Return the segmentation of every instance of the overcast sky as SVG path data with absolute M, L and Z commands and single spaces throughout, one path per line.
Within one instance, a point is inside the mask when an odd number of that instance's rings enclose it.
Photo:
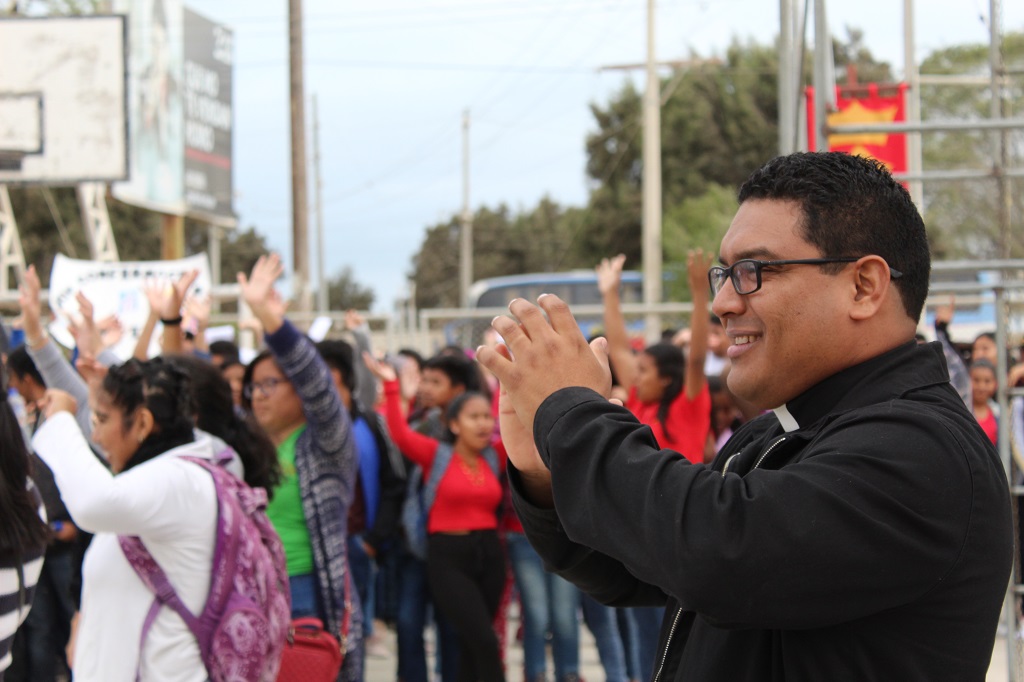
M 327 274 L 333 275 L 349 264 L 359 282 L 376 290 L 375 311 L 390 312 L 394 298 L 405 294 L 411 256 L 418 248 L 426 228 L 459 212 L 462 200 L 462 111 L 471 111 L 471 208 L 507 203 L 514 209 L 531 209 L 545 193 L 563 205 L 584 205 L 587 197 L 584 140 L 595 127 L 587 105 L 607 102 L 628 77 L 623 71 L 600 71 L 601 66 L 641 62 L 645 57 L 646 4 L 645 0 L 375 0 L 371 3 L 331 0 L 304 0 L 306 91 L 318 98 Z M 291 264 L 291 219 L 286 1 L 280 0 L 185 0 L 194 10 L 233 28 L 235 41 L 234 144 L 236 207 L 242 227 L 255 226 Z M 777 0 L 662 0 L 657 6 L 657 58 L 722 55 L 733 38 L 769 44 L 778 32 Z M 988 41 L 988 0 L 918 0 L 915 32 L 918 58 L 946 45 Z M 845 37 L 845 26 L 863 29 L 868 49 L 903 73 L 902 1 L 862 0 L 829 3 L 829 22 L 833 33 Z M 1003 2 L 1003 30 L 1024 31 L 1024 2 Z M 310 243 L 315 248 L 315 213 L 310 211 Z

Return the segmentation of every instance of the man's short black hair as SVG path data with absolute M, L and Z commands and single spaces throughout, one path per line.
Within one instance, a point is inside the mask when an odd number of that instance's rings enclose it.
M 222 364 L 228 364 L 240 361 L 240 354 L 239 347 L 231 341 L 222 339 L 214 341 L 209 344 L 209 354 L 220 356 L 223 358 Z
M 354 368 L 354 351 L 351 345 L 344 340 L 336 339 L 327 339 L 317 343 L 316 348 L 329 368 L 337 370 L 341 377 L 342 384 L 351 391 L 356 391 L 357 380 Z
M 752 174 L 739 190 L 738 199 L 741 204 L 748 200 L 792 201 L 799 205 L 803 214 L 804 238 L 819 249 L 823 257 L 860 257 L 866 255 L 880 255 L 892 268 L 901 272 L 903 277 L 893 280 L 907 314 L 914 320 L 920 319 L 929 286 L 930 256 L 924 223 L 906 188 L 895 180 L 886 168 L 878 161 L 839 152 L 801 152 L 773 159 Z M 827 265 L 821 267 L 838 272 L 841 266 Z
M 19 379 L 23 379 L 27 376 L 32 378 L 40 387 L 46 388 L 46 383 L 29 353 L 23 344 L 10 353 L 7 360 L 8 371 L 16 375 Z
M 463 353 L 455 354 L 448 352 L 442 352 L 427 360 L 423 365 L 423 370 L 431 369 L 439 371 L 445 374 L 453 386 L 462 386 L 467 391 L 481 391 L 480 373 L 474 362 Z

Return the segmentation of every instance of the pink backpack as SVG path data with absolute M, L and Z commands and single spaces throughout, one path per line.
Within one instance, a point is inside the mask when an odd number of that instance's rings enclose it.
M 202 612 L 197 617 L 186 608 L 163 571 L 137 536 L 119 536 L 120 545 L 128 561 L 140 578 L 156 596 L 144 622 L 140 642 L 140 667 L 142 646 L 161 606 L 168 605 L 183 619 L 198 641 L 201 657 L 212 682 L 273 682 L 276 677 L 290 622 L 290 594 L 282 544 L 265 513 L 267 497 L 263 488 L 251 488 L 222 467 L 232 457 L 223 452 L 215 464 L 199 458 L 181 457 L 206 469 L 213 476 L 218 502 L 218 516 L 209 594 Z

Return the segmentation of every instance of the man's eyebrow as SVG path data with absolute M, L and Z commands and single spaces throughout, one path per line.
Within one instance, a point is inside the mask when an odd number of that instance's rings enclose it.
M 734 261 L 749 259 L 758 260 L 780 260 L 776 253 L 764 247 L 750 249 L 737 253 Z M 720 263 L 725 264 L 725 260 L 720 254 L 718 259 Z

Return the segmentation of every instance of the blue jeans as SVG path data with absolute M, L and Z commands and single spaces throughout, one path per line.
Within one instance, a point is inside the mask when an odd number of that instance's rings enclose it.
M 546 656 L 546 632 L 552 633 L 552 649 L 556 680 L 564 680 L 567 675 L 579 673 L 579 634 L 578 609 L 580 601 L 580 591 L 571 583 L 558 576 L 545 571 L 541 560 L 523 533 L 509 532 L 507 536 L 508 553 L 520 596 L 523 615 L 523 645 L 526 682 L 545 678 Z
M 311 617 L 323 619 L 323 615 L 319 608 L 318 590 L 314 573 L 288 577 L 291 594 L 292 612 L 292 618 Z
M 637 625 L 633 610 L 627 607 L 620 607 L 615 609 L 617 622 L 624 649 L 627 674 L 630 680 L 644 680 L 650 678 L 643 678 L 641 672 L 640 651 Z
M 637 634 L 636 647 L 639 659 L 641 680 L 650 680 L 653 676 L 655 661 L 659 654 L 657 650 L 659 634 L 665 611 L 664 607 L 631 607 L 630 610 L 635 621 Z
M 581 600 L 582 611 L 585 623 L 591 631 L 595 639 L 595 643 L 605 674 L 606 682 L 628 682 L 629 678 L 627 671 L 625 650 L 619 630 L 615 608 L 601 604 L 585 593 L 581 593 Z
M 396 622 L 398 656 L 397 677 L 399 682 L 428 682 L 427 663 L 424 641 L 424 634 L 429 618 L 430 601 L 425 562 L 410 554 L 406 549 L 399 547 L 392 551 L 396 569 L 398 592 Z M 434 615 L 437 626 L 437 648 L 442 682 L 456 682 L 458 666 L 458 640 L 453 630 L 435 610 Z
M 362 540 L 362 534 L 348 536 L 348 557 L 352 582 L 362 606 L 364 640 L 373 635 L 373 627 L 375 596 L 376 570 L 376 561 L 366 553 Z

